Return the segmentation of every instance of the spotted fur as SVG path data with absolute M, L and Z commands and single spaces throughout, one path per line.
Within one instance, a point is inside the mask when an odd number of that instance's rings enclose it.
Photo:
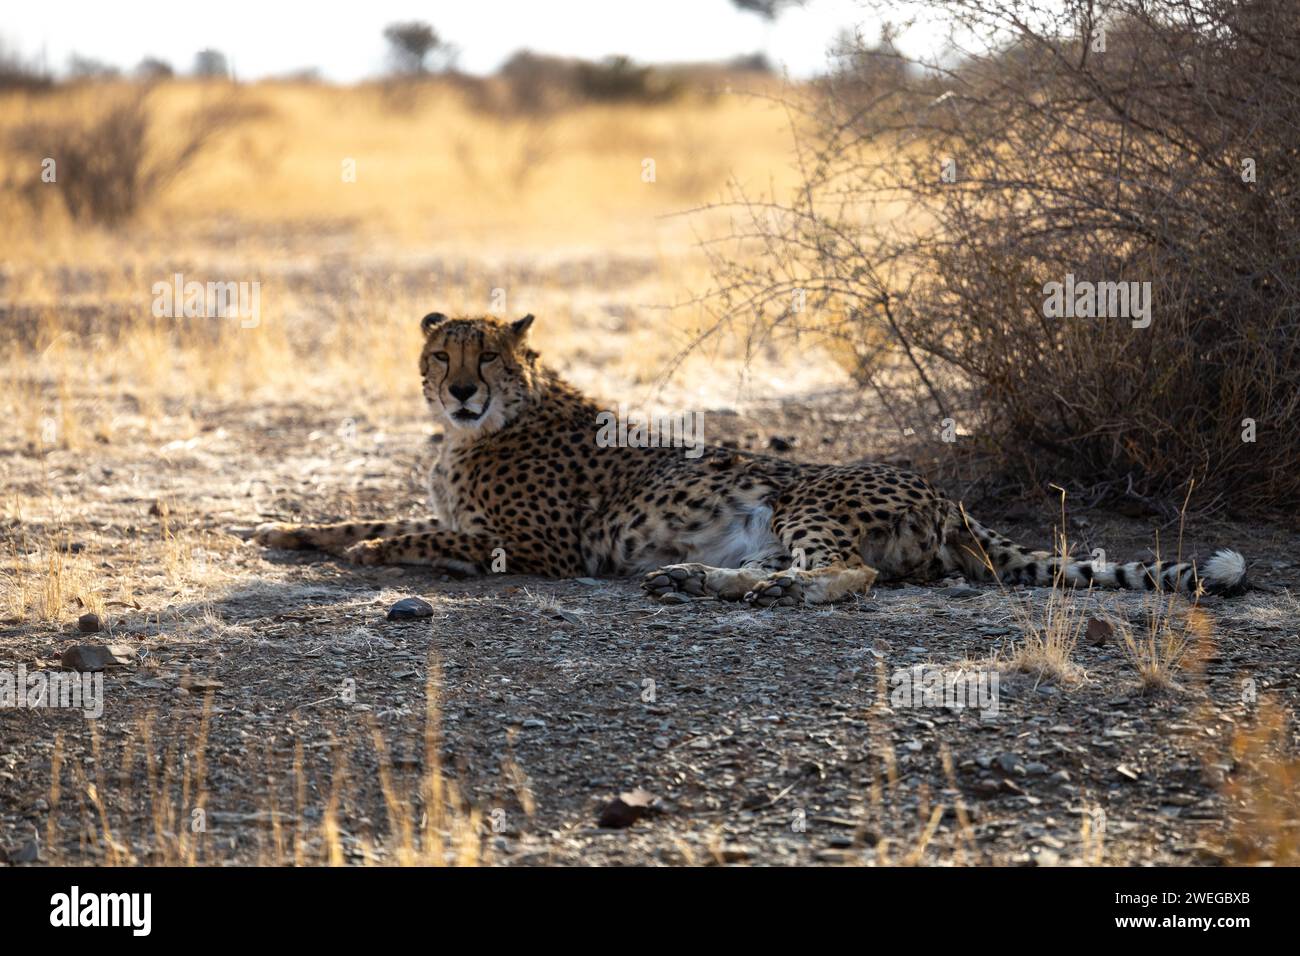
M 758 606 L 827 603 L 867 590 L 879 579 L 927 581 L 954 574 L 1007 584 L 1066 585 L 1235 593 L 1245 587 L 1245 562 L 1236 552 L 1220 551 L 1199 569 L 1191 563 L 1143 562 L 1101 565 L 1029 550 L 982 526 L 917 475 L 882 464 L 807 464 L 711 446 L 692 458 L 680 448 L 601 447 L 596 441 L 599 407 L 546 368 L 526 342 L 532 315 L 508 324 L 491 318 L 455 319 L 434 312 L 423 319 L 424 344 L 420 360 L 424 398 L 449 427 L 432 481 L 439 514 L 430 520 L 261 526 L 255 538 L 267 547 L 324 549 L 364 564 L 419 564 L 464 574 L 498 570 L 555 577 L 641 575 L 643 587 L 656 597 L 680 594 L 747 601 Z

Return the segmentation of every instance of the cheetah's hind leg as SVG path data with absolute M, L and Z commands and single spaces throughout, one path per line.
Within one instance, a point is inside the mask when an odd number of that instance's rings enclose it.
M 833 519 L 809 508 L 780 508 L 773 516 L 773 530 L 783 544 L 799 560 L 795 566 L 770 573 L 748 590 L 743 598 L 747 603 L 759 607 L 829 604 L 845 599 L 854 593 L 866 593 L 876 579 L 878 572 L 863 561 L 858 545 L 860 530 L 841 519 Z
M 770 574 L 755 583 L 742 597 L 746 602 L 759 607 L 827 604 L 843 600 L 853 594 L 866 592 L 875 581 L 878 572 L 867 566 L 851 567 L 840 565 L 807 570 L 791 569 Z

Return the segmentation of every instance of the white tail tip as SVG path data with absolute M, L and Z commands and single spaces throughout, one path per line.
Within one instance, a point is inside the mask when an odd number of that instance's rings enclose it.
M 1232 592 L 1244 584 L 1247 572 L 1245 558 L 1240 554 L 1231 550 L 1220 550 L 1207 560 L 1199 570 L 1200 579 L 1206 590 L 1212 593 Z

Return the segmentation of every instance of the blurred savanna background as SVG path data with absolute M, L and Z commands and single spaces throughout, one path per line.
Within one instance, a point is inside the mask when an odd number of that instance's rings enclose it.
M 1275 590 L 1253 620 L 1294 654 L 1296 505 L 1300 495 L 1300 66 L 1300 12 L 1285 0 L 959 0 L 894 4 L 840 0 L 714 0 L 619 12 L 620 4 L 477 4 L 474 15 L 438 4 L 384 3 L 317 26 L 238 4 L 188 25 L 150 5 L 65 25 L 28 10 L 0 23 L 0 658 L 56 668 L 79 627 L 139 653 L 110 760 L 74 722 L 52 734 L 29 712 L 7 725 L 10 781 L 32 766 L 5 808 L 0 850 L 21 861 L 475 862 L 492 854 L 480 832 L 494 805 L 567 831 L 582 812 L 566 772 L 510 738 L 491 752 L 491 786 L 461 766 L 463 792 L 444 782 L 440 679 L 426 641 L 374 637 L 366 613 L 428 583 L 375 571 L 359 589 L 346 568 L 262 561 L 241 539 L 259 520 L 420 514 L 436 432 L 418 393 L 419 318 L 427 312 L 537 316 L 533 341 L 550 365 L 614 405 L 704 413 L 709 440 L 819 460 L 887 459 L 907 464 L 1043 545 L 1171 550 L 1210 544 L 1240 545 Z M 1227 653 L 1235 669 L 1215 673 L 1208 620 L 1170 602 L 1089 679 L 1071 660 L 1091 611 L 1046 605 L 1009 619 L 1003 653 L 1043 679 L 1109 689 L 1119 673 L 1201 720 L 1225 692 L 1240 713 L 1166 764 L 1204 764 L 1201 798 L 1233 802 L 1215 839 L 1120 837 L 1113 860 L 1295 861 L 1294 657 Z M 923 788 L 895 801 L 900 769 L 885 757 L 872 774 L 849 847 L 881 862 L 1009 861 L 1031 844 L 956 813 L 982 758 L 944 746 Z M 314 744 L 305 726 L 342 677 L 318 662 L 363 660 L 398 674 L 385 655 L 408 656 L 429 704 L 391 706 Z M 1148 283 L 1152 318 L 1046 316 L 1044 286 L 1067 279 Z M 1112 786 L 1072 767 L 1068 850 L 1045 848 L 1079 862 L 1109 861 L 1094 824 Z M 255 314 L 175 316 L 158 299 L 175 281 L 256 286 Z M 709 824 L 612 859 L 734 862 L 737 835 Z M 519 599 L 532 617 L 574 629 L 574 602 L 535 583 Z M 448 597 L 438 614 L 478 616 L 501 602 L 489 588 Z M 185 826 L 211 789 L 231 838 Z M 1277 695 L 1261 718 L 1236 691 L 1241 672 Z M 581 860 L 549 830 L 538 859 Z M 298 614 L 308 652 L 279 662 Z M 754 860 L 805 859 L 802 851 L 758 843 Z M 585 625 L 603 634 L 627 590 Z

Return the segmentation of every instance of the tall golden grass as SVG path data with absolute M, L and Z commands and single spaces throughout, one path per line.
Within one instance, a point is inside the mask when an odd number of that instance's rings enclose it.
M 741 183 L 784 186 L 793 182 L 787 115 L 769 100 L 748 94 L 688 95 L 663 103 L 580 104 L 543 116 L 488 111 L 477 107 L 452 86 L 431 82 L 414 87 L 398 109 L 382 85 L 339 87 L 308 83 L 266 83 L 243 86 L 178 80 L 157 86 L 148 95 L 151 150 L 172 151 L 196 109 L 221 103 L 236 117 L 136 222 L 157 243 L 191 242 L 197 227 L 234 216 L 246 227 L 295 225 L 299 228 L 346 225 L 423 244 L 491 242 L 494 249 L 542 245 L 653 236 L 657 219 L 719 196 L 733 175 Z M 137 94 L 130 84 L 86 84 L 38 94 L 17 91 L 0 94 L 0 170 L 11 185 L 30 171 L 31 154 L 16 151 L 21 132 L 44 123 L 90 122 L 105 105 Z M 48 242 L 61 236 L 87 252 L 106 248 L 47 210 L 39 243 L 32 243 L 32 213 L 23 196 L 0 192 L 5 253 L 39 260 L 69 247 Z M 644 178 L 645 160 L 654 160 L 654 182 Z M 355 182 L 344 176 L 346 162 L 355 162 Z
M 628 347 L 601 359 L 627 380 L 644 381 L 675 347 L 666 331 L 685 335 L 695 314 L 647 311 L 682 303 L 707 284 L 709 262 L 695 243 L 722 227 L 715 214 L 682 215 L 722 194 L 730 181 L 773 188 L 792 181 L 788 117 L 769 100 L 755 96 L 689 94 L 666 103 L 581 104 L 540 116 L 479 109 L 452 85 L 434 82 L 413 86 L 398 107 L 382 85 L 339 87 L 308 83 L 224 84 L 177 80 L 149 88 L 145 100 L 149 155 L 181 150 L 198 110 L 220 107 L 221 129 L 131 220 L 110 229 L 69 218 L 55 183 L 31 183 L 43 157 L 41 129 L 94 121 L 107 105 L 143 94 L 127 83 L 84 84 L 44 93 L 0 93 L 0 256 L 6 267 L 0 294 L 0 414 L 18 425 L 27 448 L 77 450 L 111 438 L 115 426 L 160 431 L 163 405 L 212 395 L 256 400 L 291 386 L 408 401 L 416 396 L 411 354 L 419 347 L 413 320 L 435 306 L 449 311 L 486 312 L 498 287 L 511 294 L 507 310 L 538 312 L 537 344 L 553 356 L 591 346 L 590 325 L 606 307 L 602 292 L 560 274 L 561 267 L 613 271 L 636 264 L 616 306 L 655 318 L 623 329 Z M 259 281 L 262 313 L 254 330 L 234 322 L 154 317 L 152 289 L 178 272 L 198 281 Z M 139 403 L 135 422 L 104 400 L 106 387 Z

